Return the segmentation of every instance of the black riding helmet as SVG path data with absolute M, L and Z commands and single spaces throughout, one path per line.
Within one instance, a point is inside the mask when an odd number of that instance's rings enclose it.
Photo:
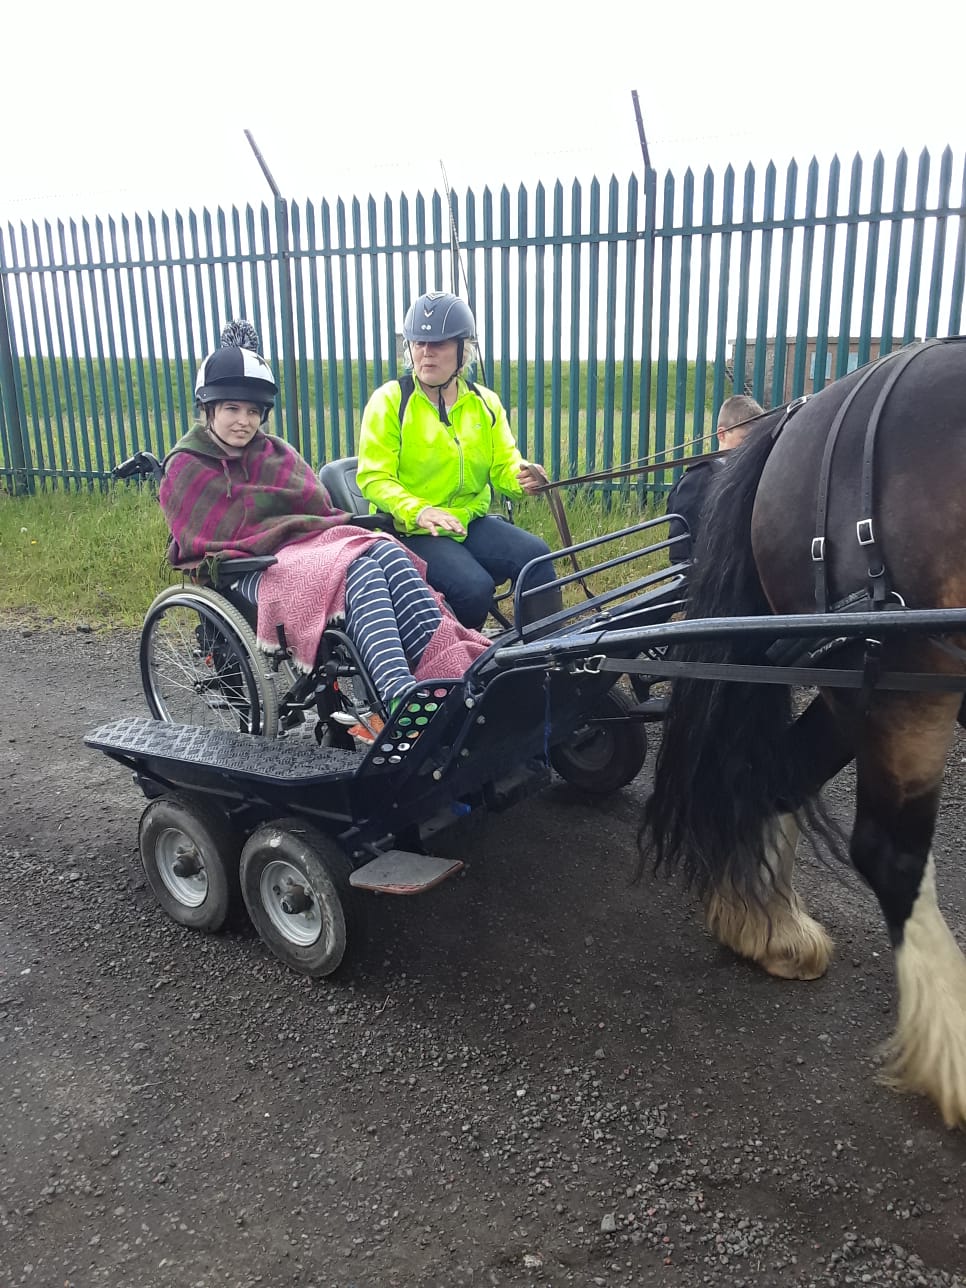
M 466 302 L 450 292 L 430 292 L 415 299 L 406 314 L 403 325 L 404 339 L 410 344 L 419 341 L 436 343 L 451 340 L 457 340 L 457 369 L 442 383 L 428 386 L 439 391 L 439 408 L 441 420 L 448 423 L 442 392 L 457 375 L 462 366 L 466 341 L 475 339 L 476 329 L 474 316 Z
M 258 352 L 259 340 L 257 332 L 246 320 L 230 321 L 221 334 L 219 348 L 205 358 L 197 373 L 195 395 L 197 403 L 202 405 L 229 400 L 245 401 L 263 407 L 262 424 L 267 418 L 278 392 L 271 367 Z

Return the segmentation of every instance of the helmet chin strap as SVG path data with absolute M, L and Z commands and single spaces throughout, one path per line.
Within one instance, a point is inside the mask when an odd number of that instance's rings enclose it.
M 450 423 L 443 395 L 444 390 L 457 379 L 462 365 L 464 346 L 464 340 L 458 340 L 457 367 L 454 371 L 444 382 L 437 384 L 432 384 L 424 381 L 418 377 L 420 385 L 425 389 L 432 389 L 438 392 L 438 409 L 441 421 L 446 425 Z M 410 357 L 412 360 L 412 351 L 410 346 Z

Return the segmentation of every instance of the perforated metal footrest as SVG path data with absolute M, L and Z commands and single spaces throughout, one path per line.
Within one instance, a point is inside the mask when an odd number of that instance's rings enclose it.
M 174 724 L 131 716 L 100 727 L 85 737 L 85 744 L 124 762 L 152 767 L 182 765 L 222 772 L 243 779 L 288 783 L 352 777 L 365 756 L 354 750 L 321 747 L 305 740 L 271 740 L 244 734 Z
M 464 867 L 463 861 L 446 859 L 398 850 L 389 850 L 352 872 L 349 877 L 350 885 L 359 889 L 390 894 L 404 895 L 421 893 L 432 888 Z

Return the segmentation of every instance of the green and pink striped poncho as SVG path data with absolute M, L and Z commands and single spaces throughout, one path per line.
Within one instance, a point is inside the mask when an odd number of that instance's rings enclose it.
M 272 554 L 288 543 L 351 521 L 348 513 L 334 508 L 328 495 L 305 460 L 283 440 L 259 430 L 239 458 L 225 455 L 199 424 L 183 437 L 166 457 L 159 497 L 172 537 L 167 556 L 173 566 L 190 570 L 220 558 Z

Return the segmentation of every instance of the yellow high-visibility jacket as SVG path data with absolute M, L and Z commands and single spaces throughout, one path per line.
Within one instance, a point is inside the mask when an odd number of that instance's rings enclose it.
M 398 417 L 402 393 L 399 380 L 388 381 L 373 393 L 364 411 L 359 438 L 357 483 L 364 496 L 376 508 L 390 513 L 400 534 L 419 532 L 417 517 L 426 506 L 440 507 L 455 515 L 466 529 L 470 521 L 488 513 L 492 491 L 516 499 L 524 494 L 515 476 L 524 462 L 513 438 L 503 406 L 495 393 L 459 378 L 457 401 L 448 410 L 449 426 L 441 421 L 437 405 L 425 394 L 417 382 L 405 405 L 402 426 Z M 462 535 L 446 531 L 439 535 L 462 540 Z

